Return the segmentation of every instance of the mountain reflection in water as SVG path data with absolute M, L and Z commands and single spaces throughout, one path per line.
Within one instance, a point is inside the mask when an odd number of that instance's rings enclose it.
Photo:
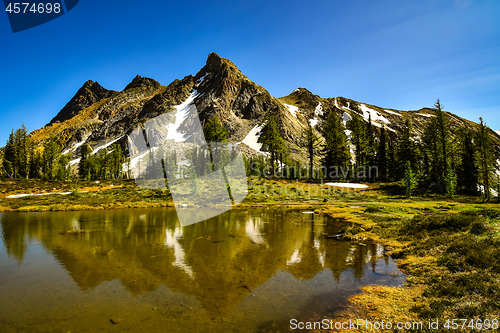
M 343 224 L 323 215 L 304 214 L 300 211 L 263 209 L 233 210 L 209 220 L 184 227 L 179 225 L 174 209 L 132 209 L 78 212 L 4 213 L 0 215 L 3 248 L 0 252 L 0 325 L 13 329 L 48 330 L 109 329 L 120 325 L 120 329 L 159 331 L 183 331 L 194 329 L 249 331 L 286 329 L 290 319 L 328 318 L 344 304 L 347 297 L 359 292 L 360 287 L 368 284 L 399 285 L 405 280 L 391 259 L 383 256 L 383 248 L 375 244 L 360 245 L 324 237 L 338 233 Z M 119 324 L 112 324 L 109 317 L 119 318 Z

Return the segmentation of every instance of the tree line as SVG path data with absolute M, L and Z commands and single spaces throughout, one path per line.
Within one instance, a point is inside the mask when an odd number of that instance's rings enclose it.
M 378 181 L 387 182 L 402 181 L 409 197 L 418 184 L 429 187 L 435 192 L 452 195 L 459 193 L 474 195 L 482 192 L 489 201 L 492 191 L 500 188 L 500 180 L 495 172 L 496 166 L 495 151 L 491 137 L 491 131 L 481 117 L 477 128 L 466 126 L 453 129 L 440 101 L 434 104 L 435 115 L 430 117 L 420 138 L 416 136 L 410 119 L 405 119 L 405 124 L 400 132 L 389 135 L 385 126 L 375 130 L 370 117 L 366 121 L 354 111 L 344 125 L 342 118 L 343 111 L 336 107 L 327 115 L 323 125 L 317 132 L 310 123 L 303 131 L 299 145 L 306 151 L 308 165 L 304 166 L 290 158 L 290 154 L 274 117 L 269 115 L 265 118 L 261 136 L 258 141 L 266 147 L 269 156 L 256 156 L 249 158 L 247 165 L 248 175 L 262 175 L 266 173 L 271 176 L 277 172 L 279 177 L 297 178 L 297 170 L 306 169 L 309 178 L 336 179 L 351 181 Z M 320 163 L 314 163 L 315 158 Z
M 416 137 L 411 121 L 407 118 L 400 133 L 389 133 L 385 127 L 375 128 L 370 116 L 366 122 L 357 112 L 352 112 L 344 122 L 342 118 L 343 111 L 335 107 L 326 115 L 323 125 L 318 130 L 308 122 L 299 139 L 299 145 L 306 153 L 307 166 L 291 158 L 290 150 L 281 133 L 277 118 L 270 113 L 265 116 L 259 141 L 267 151 L 267 155 L 245 157 L 246 175 L 273 176 L 287 178 L 311 178 L 332 180 L 393 182 L 401 180 L 409 197 L 418 184 L 432 188 L 436 192 L 446 193 L 450 196 L 459 193 L 475 195 L 481 192 L 490 200 L 492 189 L 499 190 L 500 180 L 495 172 L 496 159 L 489 129 L 481 118 L 476 128 L 470 126 L 453 129 L 439 99 L 434 105 L 435 115 L 429 118 L 421 136 Z M 80 178 L 89 180 L 128 177 L 122 167 L 128 163 L 119 144 L 114 144 L 110 149 L 104 148 L 94 153 L 86 143 L 80 149 L 78 167 L 70 167 L 71 154 L 62 154 L 62 148 L 57 139 L 52 135 L 41 144 L 35 145 L 23 125 L 10 134 L 3 152 L 2 163 L 2 175 L 9 178 L 64 179 Z M 141 175 L 147 178 L 164 178 L 169 174 L 172 178 L 200 177 L 215 170 L 214 160 L 220 160 L 225 164 L 234 158 L 235 150 L 220 149 L 209 145 L 206 149 L 194 148 L 185 152 L 189 165 L 178 165 L 176 152 L 163 147 L 145 157 L 142 162 L 149 166 Z M 204 132 L 207 142 L 225 142 L 229 133 L 221 124 L 216 116 L 206 121 Z M 214 159 L 214 153 L 223 154 Z
M 3 176 L 11 179 L 36 179 L 59 180 L 69 180 L 75 178 L 90 179 L 107 179 L 124 177 L 123 166 L 125 159 L 122 149 L 119 144 L 114 144 L 109 152 L 106 148 L 99 150 L 98 154 L 92 154 L 92 149 L 86 144 L 82 145 L 78 169 L 70 167 L 71 153 L 63 154 L 61 146 L 55 136 L 51 135 L 42 143 L 37 145 L 32 140 L 23 124 L 20 128 L 11 133 L 3 150 L 2 163 L 2 172 Z

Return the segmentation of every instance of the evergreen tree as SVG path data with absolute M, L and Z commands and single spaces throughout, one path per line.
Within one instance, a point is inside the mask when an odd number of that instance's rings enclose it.
M 278 162 L 283 162 L 284 158 L 287 155 L 288 151 L 286 143 L 281 134 L 274 117 L 271 113 L 268 113 L 263 120 L 265 124 L 262 130 L 262 134 L 258 140 L 258 142 L 266 146 L 270 154 L 271 169 L 275 174 L 275 169 Z
M 38 150 L 36 149 L 31 149 L 30 154 L 29 161 L 30 159 L 30 166 L 29 177 L 33 179 L 40 178 L 42 175 L 42 156 Z
M 325 178 L 330 178 L 331 172 L 336 169 L 338 175 L 339 170 L 347 172 L 348 165 L 350 161 L 350 153 L 344 128 L 336 108 L 329 113 L 323 128 L 323 135 L 325 142 L 322 153 L 323 157 L 323 163 L 325 170 Z
M 314 155 L 318 150 L 320 146 L 319 138 L 314 129 L 309 122 L 307 126 L 304 130 L 300 142 L 300 146 L 306 149 L 309 161 L 309 176 L 312 180 L 313 176 L 314 168 Z
M 68 173 L 69 156 L 65 155 L 61 155 L 58 160 L 57 164 L 57 168 L 56 177 L 59 180 L 63 180 L 67 179 L 69 174 Z
M 365 126 L 365 132 L 363 146 L 364 151 L 363 153 L 365 160 L 364 166 L 368 169 L 375 164 L 375 153 L 376 149 L 374 129 L 372 124 L 371 115 L 370 113 L 368 122 Z
M 388 150 L 388 165 L 387 170 L 388 176 L 387 176 L 389 180 L 393 181 L 397 180 L 399 168 L 397 159 L 396 154 L 396 144 L 388 135 L 388 144 L 387 142 Z
M 15 131 L 14 136 L 15 140 L 16 158 L 15 160 L 16 168 L 20 177 L 27 178 L 29 175 L 29 153 L 32 148 L 31 140 L 28 135 L 26 127 L 22 124 L 20 128 Z
M 365 139 L 366 131 L 364 127 L 364 122 L 360 116 L 360 115 L 355 112 L 352 113 L 352 118 L 347 124 L 347 129 L 351 131 L 350 140 L 354 148 L 356 167 L 357 168 L 366 164 L 366 158 L 365 151 L 366 153 L 365 144 Z
M 399 170 L 399 179 L 405 174 L 406 170 L 406 163 L 410 161 L 410 165 L 412 172 L 418 174 L 418 152 L 416 143 L 413 141 L 412 132 L 412 126 L 411 122 L 407 119 L 404 127 L 402 131 L 401 137 L 398 142 L 397 151 L 397 162 L 400 167 Z
M 451 198 L 454 194 L 455 195 L 457 183 L 456 175 L 454 169 L 450 166 L 449 166 L 444 179 L 445 185 L 446 194 Z
M 458 171 L 457 187 L 465 193 L 473 195 L 477 193 L 478 185 L 478 171 L 476 159 L 476 151 L 474 141 L 474 132 L 468 128 L 464 127 L 458 131 L 460 139 L 459 149 L 461 162 Z
M 56 139 L 54 135 L 50 135 L 50 137 L 44 142 L 43 149 L 43 170 L 44 175 L 50 179 L 53 179 L 55 175 L 58 157 L 61 155 L 61 148 Z
M 4 173 L 11 179 L 16 177 L 16 166 L 15 162 L 16 158 L 16 154 L 17 154 L 14 142 L 14 132 L 12 131 L 6 144 L 5 149 L 3 164 Z
M 407 197 L 410 198 L 412 194 L 412 192 L 415 188 L 417 184 L 417 176 L 413 171 L 411 167 L 411 162 L 407 160 L 405 167 L 405 174 L 402 183 L 405 189 Z
M 217 116 L 209 119 L 205 124 L 203 130 L 207 144 L 219 142 L 225 142 L 229 133 L 225 128 L 223 128 Z
M 445 179 L 447 175 L 448 171 L 452 171 L 449 167 L 449 158 L 448 154 L 449 148 L 449 124 L 445 115 L 442 104 L 441 104 L 439 98 L 434 105 L 436 111 L 436 117 L 435 117 L 437 125 L 438 133 L 438 138 L 441 149 L 442 156 L 441 159 L 441 164 L 442 174 L 441 179 Z
M 489 126 L 488 128 L 481 117 L 480 122 L 478 130 L 476 136 L 477 158 L 479 174 L 479 180 L 483 187 L 485 199 L 488 201 L 491 199 L 491 182 L 495 161 L 495 154 L 491 142 L 490 135 L 490 131 Z
M 78 169 L 78 174 L 80 178 L 85 179 L 90 179 L 91 169 L 90 157 L 91 157 L 92 150 L 89 145 L 85 143 L 81 148 L 80 159 Z
M 122 176 L 123 168 L 123 164 L 125 159 L 121 146 L 118 144 L 114 144 L 112 147 L 113 150 L 111 158 L 111 166 L 110 164 L 111 176 L 113 178 L 119 178 Z
M 387 148 L 387 136 L 385 126 L 383 126 L 380 133 L 380 138 L 379 140 L 375 157 L 376 164 L 378 169 L 379 175 L 382 180 L 386 180 L 387 178 L 388 159 Z
M 439 99 L 434 105 L 436 116 L 430 118 L 422 136 L 424 158 L 425 164 L 424 174 L 427 179 L 433 182 L 440 184 L 442 188 L 446 188 L 446 181 L 445 181 L 448 171 L 455 173 L 454 167 L 455 166 L 451 158 L 455 155 L 451 153 L 453 149 L 450 137 L 451 137 L 449 129 L 450 125 Z

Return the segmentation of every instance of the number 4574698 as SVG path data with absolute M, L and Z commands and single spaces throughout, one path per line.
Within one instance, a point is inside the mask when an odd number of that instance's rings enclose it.
M 7 12 L 17 14 L 24 14 L 29 12 L 42 14 L 45 13 L 49 14 L 52 13 L 61 13 L 61 4 L 59 3 L 28 3 L 9 3 L 6 9 Z

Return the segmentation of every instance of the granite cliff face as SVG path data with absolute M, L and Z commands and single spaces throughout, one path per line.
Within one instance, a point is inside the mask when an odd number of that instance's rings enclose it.
M 404 111 L 382 108 L 342 97 L 322 98 L 303 88 L 298 88 L 286 97 L 274 98 L 267 90 L 248 79 L 230 60 L 222 58 L 215 53 L 210 53 L 204 67 L 195 75 L 190 75 L 164 86 L 153 79 L 137 76 L 121 91 L 106 90 L 96 82 L 87 81 L 49 124 L 31 134 L 35 142 L 41 142 L 51 135 L 55 135 L 66 152 L 70 153 L 75 160 L 79 155 L 79 148 L 85 142 L 95 149 L 114 142 L 119 143 L 127 151 L 127 136 L 136 128 L 161 115 L 164 121 L 175 121 L 182 107 L 195 106 L 197 114 L 189 113 L 176 125 L 177 139 L 181 141 L 188 141 L 193 139 L 189 132 L 197 115 L 202 125 L 210 118 L 218 117 L 222 124 L 229 132 L 229 142 L 239 142 L 241 150 L 248 155 L 261 153 L 262 146 L 257 142 L 264 117 L 268 112 L 274 116 L 283 136 L 288 144 L 293 158 L 300 160 L 304 158 L 299 142 L 302 131 L 310 123 L 320 132 L 328 113 L 337 112 L 347 123 L 355 112 L 366 121 L 371 120 L 377 132 L 384 126 L 392 139 L 396 139 L 405 124 L 406 119 L 410 119 L 413 125 L 416 138 L 420 137 L 427 122 L 436 112 L 428 107 L 415 111 Z M 474 127 L 478 125 L 451 113 L 447 113 L 452 129 L 465 125 Z M 500 136 L 492 130 L 492 136 L 496 145 L 500 145 Z

